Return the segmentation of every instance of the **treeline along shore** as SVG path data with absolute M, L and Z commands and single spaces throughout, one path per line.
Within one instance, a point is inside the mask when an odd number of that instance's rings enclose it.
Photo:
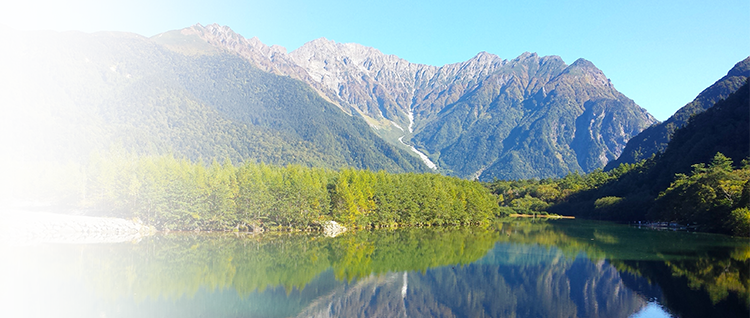
M 319 230 L 331 220 L 350 228 L 362 229 L 383 227 L 488 224 L 499 217 L 515 215 L 545 215 L 552 213 L 583 218 L 619 221 L 656 221 L 675 222 L 690 229 L 743 236 L 750 236 L 750 165 L 746 159 L 733 166 L 733 161 L 718 152 L 708 164 L 695 164 L 690 174 L 676 174 L 647 189 L 656 177 L 658 157 L 632 164 L 624 164 L 606 173 L 600 170 L 584 175 L 575 173 L 555 179 L 477 182 L 431 173 L 408 173 L 398 174 L 348 168 L 338 170 L 290 165 L 284 167 L 251 162 L 236 164 L 229 162 L 194 162 L 171 155 L 148 156 L 112 151 L 94 155 L 87 164 L 36 164 L 30 169 L 18 169 L 15 174 L 27 182 L 5 183 L 0 192 L 6 199 L 14 197 L 72 207 L 89 215 L 136 219 L 159 230 L 216 231 L 300 230 Z
M 325 222 L 333 220 L 352 228 L 447 225 L 485 224 L 495 219 L 500 213 L 496 196 L 480 183 L 436 174 L 396 174 L 365 170 L 343 169 L 338 171 L 292 165 L 282 167 L 256 163 L 233 164 L 229 162 L 205 164 L 200 162 L 196 163 L 166 155 L 162 156 L 100 156 L 93 159 L 87 169 L 84 204 L 107 215 L 123 217 L 137 217 L 145 223 L 164 230 L 226 230 L 283 229 L 312 229 Z

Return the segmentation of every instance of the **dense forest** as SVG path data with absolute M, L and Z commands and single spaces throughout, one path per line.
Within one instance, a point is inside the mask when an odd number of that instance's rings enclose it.
M 148 156 L 117 148 L 92 156 L 86 165 L 52 163 L 35 165 L 32 169 L 8 171 L 8 180 L 25 180 L 21 183 L 0 182 L 2 201 L 51 201 L 57 204 L 89 209 L 97 214 L 125 217 L 137 217 L 158 229 L 181 230 L 246 230 L 262 228 L 313 229 L 330 219 L 355 228 L 489 223 L 498 216 L 514 213 L 573 215 L 577 217 L 619 221 L 656 221 L 673 222 L 691 229 L 744 236 L 750 235 L 750 166 L 747 159 L 750 154 L 750 114 L 748 110 L 750 90 L 747 84 L 703 113 L 693 116 L 688 125 L 676 131 L 666 151 L 634 164 L 623 164 L 607 172 L 599 170 L 586 174 L 573 173 L 558 179 L 497 181 L 482 183 L 434 174 L 397 174 L 349 168 L 338 170 L 290 165 L 284 167 L 251 162 L 241 164 L 193 161 L 172 155 Z
M 82 196 L 79 205 L 90 208 L 101 214 L 130 218 L 136 217 L 158 229 L 179 230 L 248 230 L 261 228 L 282 229 L 312 229 L 329 220 L 334 220 L 348 227 L 365 228 L 375 227 L 485 224 L 493 220 L 499 213 L 496 197 L 480 183 L 434 174 L 396 174 L 350 169 L 333 170 L 290 165 L 283 167 L 252 163 L 235 165 L 230 162 L 197 163 L 167 155 L 158 157 L 115 154 L 106 154 L 94 157 L 85 169 L 85 178 L 69 200 L 75 203 L 77 194 Z
M 692 117 L 688 125 L 676 131 L 666 151 L 634 164 L 623 164 L 607 172 L 599 170 L 585 175 L 575 173 L 559 179 L 511 181 L 495 181 L 490 186 L 495 194 L 500 195 L 501 209 L 510 209 L 532 213 L 548 212 L 597 219 L 621 221 L 640 221 L 644 220 L 673 222 L 697 230 L 746 236 L 750 236 L 750 211 L 747 206 L 750 199 L 750 166 L 747 159 L 750 154 L 750 114 L 748 110 L 750 90 L 747 83 L 736 92 L 702 113 Z

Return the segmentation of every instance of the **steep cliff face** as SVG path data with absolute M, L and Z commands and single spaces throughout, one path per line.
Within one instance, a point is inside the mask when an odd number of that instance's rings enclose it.
M 465 62 L 436 67 L 411 63 L 397 57 L 385 55 L 374 49 L 355 44 L 340 44 L 321 39 L 306 44 L 289 55 L 306 69 L 313 79 L 322 83 L 365 116 L 392 121 L 404 128 L 403 136 L 429 157 L 447 174 L 488 180 L 494 178 L 524 178 L 559 176 L 575 170 L 588 172 L 601 167 L 619 155 L 628 139 L 655 122 L 653 117 L 615 89 L 601 71 L 588 61 L 580 60 L 569 66 L 556 56 L 540 57 L 533 53 L 526 53 L 511 61 L 483 52 Z
M 218 49 L 239 55 L 265 71 L 292 77 L 308 84 L 326 99 L 336 104 L 346 113 L 363 117 L 378 135 L 393 144 L 422 157 L 424 162 L 443 173 L 462 177 L 489 180 L 493 178 L 538 178 L 560 176 L 576 170 L 586 172 L 602 167 L 620 154 L 628 139 L 656 122 L 653 117 L 615 89 L 605 75 L 590 62 L 580 59 L 569 66 L 558 56 L 541 57 L 534 53 L 525 53 L 512 60 L 505 60 L 495 55 L 483 52 L 464 62 L 445 65 L 441 67 L 412 63 L 393 55 L 386 55 L 376 49 L 352 43 L 338 43 L 323 38 L 312 41 L 289 53 L 282 48 L 266 46 L 256 39 L 245 39 L 228 28 L 216 25 L 203 26 L 197 25 L 178 32 L 186 36 L 197 36 Z
M 321 84 L 340 98 L 356 108 L 362 113 L 374 118 L 386 118 L 395 121 L 400 124 L 408 123 L 408 116 L 404 111 L 406 106 L 410 105 L 415 88 L 414 75 L 421 69 L 431 67 L 411 63 L 392 55 L 386 55 L 373 48 L 366 47 L 358 44 L 341 44 L 323 39 L 317 39 L 290 53 L 290 57 L 307 71 L 313 80 Z
M 615 89 L 601 71 L 590 62 L 580 59 L 568 67 L 556 60 L 557 67 L 565 67 L 561 72 L 554 76 L 538 90 L 531 90 L 525 94 L 508 95 L 507 98 L 522 106 L 517 114 L 518 122 L 503 141 L 503 150 L 498 153 L 498 158 L 483 174 L 483 179 L 504 178 L 515 175 L 527 178 L 557 176 L 573 171 L 581 171 L 588 172 L 604 166 L 608 161 L 617 157 L 627 141 L 633 136 L 655 121 L 653 117 Z
M 393 55 L 386 55 L 375 49 L 352 43 L 343 44 L 323 39 L 317 39 L 306 44 L 290 53 L 290 57 L 307 71 L 315 81 L 323 84 L 338 97 L 356 108 L 365 115 L 376 119 L 385 118 L 407 127 L 415 121 L 420 122 L 437 113 L 445 106 L 456 101 L 470 89 L 475 87 L 497 69 L 507 62 L 494 55 L 483 52 L 468 61 L 439 67 L 412 63 Z M 410 115 L 414 116 L 410 122 Z

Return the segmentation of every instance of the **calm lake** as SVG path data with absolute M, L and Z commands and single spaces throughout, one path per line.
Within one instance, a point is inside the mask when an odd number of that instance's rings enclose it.
M 750 241 L 717 235 L 653 230 L 599 222 L 574 220 L 508 220 L 489 227 L 419 228 L 349 232 L 334 238 L 310 234 L 289 234 L 237 235 L 230 233 L 174 233 L 153 235 L 136 242 L 109 244 L 43 244 L 2 247 L 0 316 L 5 317 L 738 317 L 750 317 Z

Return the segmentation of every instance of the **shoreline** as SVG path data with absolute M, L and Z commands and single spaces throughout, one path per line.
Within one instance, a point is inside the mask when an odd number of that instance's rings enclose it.
M 160 231 L 151 226 L 145 224 L 138 219 L 126 219 L 114 217 L 103 217 L 76 215 L 18 208 L 4 209 L 0 208 L 0 246 L 17 246 L 41 244 L 87 244 L 137 242 L 144 238 L 158 233 L 181 232 L 205 232 L 203 231 L 172 231 L 166 230 Z M 335 237 L 347 231 L 347 228 L 334 221 L 320 223 L 321 233 L 328 237 Z M 266 230 L 242 232 L 255 234 L 264 232 Z M 233 231 L 215 231 L 226 233 Z
M 60 214 L 48 212 L 32 211 L 20 209 L 6 209 L 0 211 L 0 245 L 28 245 L 48 243 L 61 244 L 87 244 L 106 243 L 135 242 L 156 232 L 153 228 L 146 225 L 136 219 L 131 220 L 109 217 L 100 217 Z
M 510 214 L 509 217 L 528 218 L 541 218 L 562 219 L 575 219 L 575 217 L 573 216 L 552 215 L 544 214 Z

